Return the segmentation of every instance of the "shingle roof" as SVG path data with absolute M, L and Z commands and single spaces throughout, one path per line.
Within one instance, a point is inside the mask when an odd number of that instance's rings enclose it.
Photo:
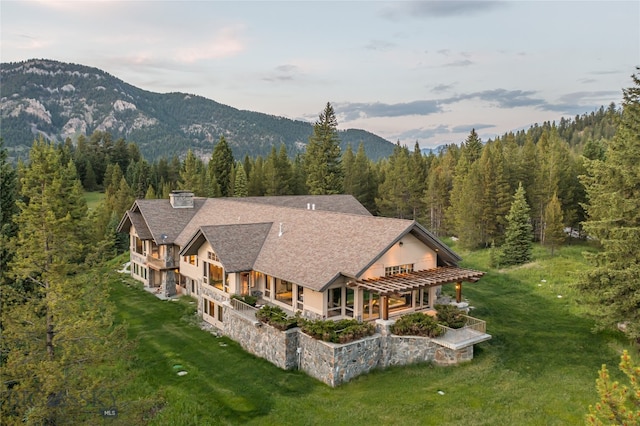
M 208 226 L 273 222 L 253 266 L 255 270 L 317 290 L 323 289 L 341 275 L 357 278 L 362 273 L 397 241 L 409 232 L 422 234 L 427 232 L 413 221 L 325 211 L 283 207 L 233 199 L 209 199 L 175 240 L 176 244 L 185 247 L 200 228 Z M 240 247 L 251 242 L 251 233 L 241 233 L 234 242 Z M 439 243 L 430 245 L 444 252 L 445 246 Z M 455 263 L 458 257 L 449 257 L 449 262 Z
M 134 227 L 139 238 L 143 240 L 147 240 L 152 238 L 152 235 L 147 226 L 142 216 L 139 212 L 127 211 L 125 214 L 127 215 L 129 220 Z
M 357 214 L 371 216 L 371 214 L 356 198 L 351 195 L 345 194 L 337 194 L 335 195 L 307 195 L 285 196 L 249 197 L 239 198 L 239 201 L 273 205 L 277 206 L 304 209 L 313 209 L 317 210 L 338 212 L 352 214 Z
M 174 243 L 176 238 L 182 231 L 204 204 L 207 199 L 201 198 L 194 198 L 194 208 L 173 208 L 168 199 L 144 199 L 136 200 L 132 209 L 134 211 L 139 211 L 148 227 L 154 241 L 158 244 L 170 244 Z
M 180 254 L 185 255 L 197 254 L 198 249 L 205 240 L 209 242 L 220 261 L 225 266 L 225 271 L 231 273 L 252 270 L 256 259 L 261 250 L 266 237 L 273 223 L 256 223 L 254 224 L 237 224 L 214 226 L 205 226 L 200 229 L 192 239 L 193 244 L 188 243 Z

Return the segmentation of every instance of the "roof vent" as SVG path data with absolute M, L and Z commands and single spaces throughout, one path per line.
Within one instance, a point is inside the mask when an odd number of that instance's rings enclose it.
M 283 223 L 280 223 L 279 226 L 279 231 L 278 235 L 280 238 L 283 234 Z
M 169 195 L 170 201 L 171 206 L 176 209 L 179 208 L 194 208 L 194 193 L 190 191 L 173 190 Z

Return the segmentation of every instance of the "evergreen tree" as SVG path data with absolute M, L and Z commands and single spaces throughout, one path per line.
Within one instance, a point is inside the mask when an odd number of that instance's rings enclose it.
M 401 218 L 412 217 L 412 209 L 410 205 L 411 194 L 409 181 L 410 177 L 410 155 L 407 148 L 398 142 L 396 145 L 392 154 L 383 166 L 384 174 L 384 178 L 378 188 L 378 198 L 376 198 L 376 204 L 380 212 L 384 216 Z
M 214 179 L 220 189 L 220 196 L 227 197 L 231 195 L 231 180 L 234 161 L 233 153 L 223 135 L 213 150 L 211 158 L 208 165 L 209 175 L 208 175 L 212 182 Z
M 614 138 L 609 143 L 604 160 L 592 160 L 587 163 L 588 174 L 584 179 L 589 202 L 587 209 L 588 218 L 584 224 L 587 234 L 603 246 L 599 252 L 587 255 L 592 268 L 581 275 L 578 286 L 586 303 L 590 306 L 589 312 L 594 316 L 600 328 L 622 327 L 631 338 L 640 339 L 640 77 L 636 74 L 632 76 L 635 85 L 623 91 L 624 95 L 622 119 Z
M 180 180 L 178 186 L 179 189 L 191 191 L 197 196 L 206 196 L 206 191 L 204 190 L 203 179 L 202 175 L 204 168 L 202 161 L 198 158 L 196 156 L 192 150 L 189 150 L 182 166 L 180 173 Z
M 306 183 L 310 194 L 314 195 L 333 194 L 337 194 L 342 193 L 342 187 L 343 179 L 340 161 L 341 154 L 340 141 L 337 130 L 337 121 L 334 110 L 330 103 L 327 103 L 326 107 L 320 115 L 318 121 L 314 124 L 313 133 L 309 140 L 306 150 L 304 161 L 307 174 Z
M 352 190 L 351 194 L 366 208 L 373 214 L 377 213 L 375 200 L 377 195 L 377 183 L 371 165 L 371 163 L 366 154 L 364 148 L 364 144 L 360 143 L 355 157 L 353 162 L 352 173 Z
M 408 203 L 412 211 L 412 219 L 417 220 L 422 212 L 424 205 L 423 198 L 426 187 L 427 165 L 424 156 L 423 156 L 418 142 L 416 141 L 412 155 L 410 156 L 409 165 L 409 174 L 408 183 L 409 199 Z
M 530 210 L 526 200 L 525 191 L 522 185 L 518 186 L 507 219 L 507 226 L 505 236 L 505 243 L 502 247 L 501 264 L 506 265 L 516 265 L 523 264 L 531 260 L 533 229 L 532 231 L 531 219 L 529 214 Z
M 343 171 L 343 190 L 345 194 L 349 194 L 353 195 L 354 191 L 354 187 L 356 184 L 354 176 L 353 177 L 354 169 L 355 156 L 350 144 L 348 144 L 342 156 L 341 164 Z
M 262 157 L 257 157 L 252 167 L 252 170 L 249 176 L 248 189 L 248 196 L 261 196 L 265 195 L 265 179 L 263 167 L 264 161 Z
M 596 386 L 600 399 L 598 403 L 589 406 L 589 414 L 586 416 L 587 424 L 597 426 L 601 426 L 613 424 L 620 425 L 635 426 L 640 425 L 640 365 L 634 364 L 629 353 L 625 350 L 621 356 L 621 360 L 619 367 L 629 381 L 630 386 L 622 385 L 618 382 L 612 382 L 607 367 L 603 364 L 596 382 Z
M 553 197 L 545 209 L 544 221 L 545 225 L 544 232 L 544 244 L 550 248 L 552 257 L 554 254 L 555 248 L 561 245 L 565 239 L 563 219 L 563 215 L 561 205 L 556 193 L 554 193 Z
M 74 163 L 61 164 L 59 151 L 42 139 L 35 141 L 30 153 L 30 162 L 21 172 L 21 201 L 17 202 L 20 212 L 17 218 L 19 230 L 14 240 L 16 255 L 10 265 L 13 274 L 34 284 L 31 288 L 2 288 L 3 365 L 0 374 L 3 392 L 13 392 L 30 395 L 30 398 L 14 398 L 1 405 L 3 423 L 60 424 L 70 419 L 85 423 L 82 410 L 90 404 L 88 390 L 107 385 L 104 376 L 98 372 L 98 366 L 105 372 L 114 361 L 112 356 L 123 357 L 119 350 L 125 337 L 119 330 L 113 331 L 111 313 L 107 303 L 106 288 L 97 276 L 90 280 L 79 279 L 77 273 L 83 269 L 82 262 L 86 254 L 86 205 Z
M 235 197 L 248 197 L 248 184 L 246 175 L 243 164 L 239 163 L 237 167 L 233 195 Z
M 8 271 L 7 266 L 13 257 L 14 252 L 14 248 L 10 241 L 17 234 L 17 228 L 14 217 L 18 212 L 16 203 L 17 189 L 17 174 L 15 169 L 8 161 L 8 155 L 7 151 L 4 147 L 4 141 L 0 137 L 0 285 L 3 285 L 8 279 Z

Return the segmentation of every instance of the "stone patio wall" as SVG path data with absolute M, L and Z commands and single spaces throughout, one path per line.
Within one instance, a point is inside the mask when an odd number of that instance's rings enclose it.
M 283 331 L 243 316 L 226 304 L 224 308 L 223 333 L 240 344 L 246 351 L 265 359 L 283 369 L 299 369 L 332 387 L 345 383 L 358 376 L 369 372 L 376 368 L 384 368 L 397 365 L 405 365 L 424 362 L 432 362 L 438 365 L 452 365 L 473 359 L 473 346 L 457 350 L 446 348 L 425 337 L 393 335 L 390 331 L 394 321 L 376 321 L 376 334 L 360 340 L 344 344 L 336 344 L 317 340 L 305 334 L 298 328 Z

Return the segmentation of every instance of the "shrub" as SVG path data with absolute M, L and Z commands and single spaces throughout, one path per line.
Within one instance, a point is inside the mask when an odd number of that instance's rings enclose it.
M 298 317 L 289 317 L 285 311 L 280 307 L 265 305 L 256 312 L 256 318 L 260 321 L 280 330 L 286 330 L 298 326 Z
M 369 323 L 364 323 L 351 319 L 344 319 L 339 321 L 325 320 L 303 320 L 301 324 L 302 331 L 315 339 L 335 343 L 348 343 L 352 341 L 358 340 L 371 335 L 375 333 L 375 328 L 373 324 Z
M 420 336 L 433 338 L 442 334 L 443 330 L 439 326 L 435 318 L 420 312 L 405 315 L 395 322 L 391 329 L 392 333 L 398 335 L 405 335 Z
M 465 312 L 453 305 L 436 305 L 435 308 L 437 312 L 437 318 L 440 323 L 448 327 L 455 329 L 461 328 L 466 325 L 466 319 L 464 316 Z
M 254 296 L 250 295 L 232 295 L 231 297 L 235 299 L 239 300 L 251 306 L 255 306 L 257 302 L 258 298 Z

